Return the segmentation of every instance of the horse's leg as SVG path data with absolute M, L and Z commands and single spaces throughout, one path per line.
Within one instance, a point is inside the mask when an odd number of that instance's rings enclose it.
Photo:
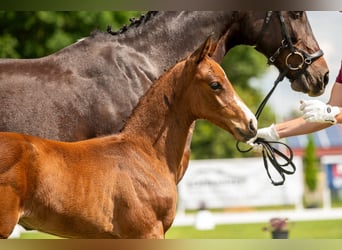
M 5 239 L 9 237 L 13 230 L 19 219 L 20 199 L 19 197 L 13 189 L 12 187 L 0 185 L 0 238 L 1 238 Z

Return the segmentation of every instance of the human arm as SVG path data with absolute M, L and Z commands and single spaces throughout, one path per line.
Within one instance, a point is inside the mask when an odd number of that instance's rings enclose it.
M 319 100 L 310 100 L 302 101 L 301 104 L 300 109 L 303 113 L 303 117 L 306 121 L 310 122 L 314 122 L 329 123 L 334 124 L 338 122 L 341 122 L 342 118 L 341 112 L 342 100 L 341 95 L 342 97 L 342 84 L 337 82 L 336 81 L 331 92 L 330 101 L 326 104 Z
M 302 117 L 299 117 L 294 119 L 282 122 L 282 123 L 275 124 L 275 129 L 279 136 L 279 138 L 286 138 L 286 137 L 302 135 L 312 133 L 326 128 L 332 125 L 329 123 L 325 123 L 309 122 L 305 121 Z
M 332 106 L 342 107 L 342 83 L 336 82 L 335 82 L 334 86 L 333 86 L 328 104 L 329 104 Z M 336 116 L 335 116 L 337 123 L 342 123 L 342 112 L 341 112 Z M 341 111 L 341 108 L 340 109 Z
M 256 138 L 260 138 L 264 139 L 268 141 L 275 141 L 283 138 L 311 133 L 328 127 L 332 124 L 328 123 L 314 123 L 306 121 L 301 117 L 279 123 L 277 124 L 272 124 L 271 126 L 258 129 L 257 136 L 250 141 L 251 144 L 253 144 Z
M 342 104 L 342 62 L 341 65 L 339 72 L 337 76 L 331 92 L 330 97 L 328 104 L 329 104 L 332 106 L 336 106 L 340 108 L 341 110 Z M 342 123 L 342 112 L 339 113 L 339 114 L 335 116 L 337 123 Z
M 286 137 L 306 134 L 318 131 L 326 128 L 332 125 L 330 123 L 310 122 L 305 121 L 303 117 L 299 117 L 292 120 L 286 121 L 275 125 L 275 128 L 280 138 Z M 342 84 L 338 82 L 335 82 L 331 92 L 330 97 L 328 104 L 334 107 L 338 107 L 341 111 L 342 103 Z M 337 123 L 342 123 L 342 112 L 341 112 L 335 116 L 335 118 Z
M 264 128 L 258 129 L 257 137 L 266 139 L 270 141 L 292 136 L 302 135 L 315 132 L 326 128 L 332 125 L 331 123 L 317 122 L 308 121 L 306 121 L 302 116 L 297 118 L 280 123 L 269 126 Z M 338 76 L 333 86 L 328 104 L 341 110 L 342 104 L 342 65 Z M 338 112 L 340 113 L 334 116 L 337 123 L 342 123 L 342 112 Z

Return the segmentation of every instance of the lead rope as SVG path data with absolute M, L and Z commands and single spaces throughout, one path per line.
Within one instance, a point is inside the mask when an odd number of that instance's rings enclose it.
M 291 175 L 295 173 L 296 168 L 293 162 L 293 152 L 291 148 L 286 144 L 282 142 L 276 141 L 267 141 L 261 138 L 257 138 L 253 143 L 258 144 L 262 147 L 262 153 L 264 166 L 266 170 L 268 176 L 272 184 L 276 186 L 283 185 L 285 181 L 285 174 Z M 258 119 L 263 109 L 277 86 L 279 82 L 281 82 L 287 73 L 289 69 L 287 69 L 279 75 L 274 84 L 272 88 L 262 102 L 258 108 L 255 115 L 257 119 Z M 275 181 L 272 177 L 269 168 L 268 162 L 270 162 L 281 177 L 281 181 Z M 276 144 L 281 145 L 285 147 L 289 155 L 282 152 L 275 147 L 271 146 Z M 240 149 L 239 144 L 240 142 L 236 142 L 236 147 L 239 152 L 245 153 L 250 151 L 254 148 L 252 146 L 246 150 Z

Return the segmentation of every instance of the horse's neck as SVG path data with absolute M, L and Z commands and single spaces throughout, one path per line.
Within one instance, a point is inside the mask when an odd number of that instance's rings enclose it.
M 185 58 L 188 54 L 192 52 L 212 33 L 214 40 L 220 39 L 235 21 L 233 18 L 233 12 L 229 11 L 223 12 L 224 11 L 217 12 L 204 11 L 178 12 L 167 11 L 165 12 L 159 12 L 148 20 L 137 27 L 130 28 L 124 33 L 123 33 L 118 41 L 135 49 L 135 50 L 148 55 L 150 61 L 155 63 L 156 67 L 160 68 L 160 72 L 171 67 L 175 62 Z
M 177 178 L 179 170 L 179 166 L 183 155 L 186 142 L 190 127 L 194 119 L 189 110 L 187 110 L 188 105 L 181 102 L 187 98 L 182 98 L 187 84 L 181 84 L 185 80 L 180 80 L 180 71 L 175 74 L 168 71 L 156 82 L 140 100 L 140 102 L 127 122 L 123 130 L 123 135 L 133 139 L 137 138 L 144 143 L 143 147 L 147 149 L 152 148 L 157 157 L 161 160 L 167 163 L 169 168 L 171 168 Z

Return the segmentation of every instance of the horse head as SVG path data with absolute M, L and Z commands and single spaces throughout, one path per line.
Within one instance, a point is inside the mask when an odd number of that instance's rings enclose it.
M 306 13 L 302 11 L 268 11 L 266 14 L 257 12 L 248 12 L 244 17 L 243 28 L 242 32 L 246 33 L 250 32 L 253 37 L 256 45 L 256 49 L 264 54 L 268 57 L 269 64 L 275 65 L 280 72 L 279 78 L 280 80 L 285 76 L 290 80 L 292 89 L 298 91 L 305 93 L 311 96 L 317 96 L 323 94 L 326 86 L 329 80 L 329 72 L 326 62 L 322 56 L 323 54 L 314 36 L 307 17 Z
M 239 141 L 246 141 L 256 135 L 257 121 L 254 115 L 239 97 L 233 88 L 224 71 L 220 66 L 211 56 L 214 51 L 216 46 L 210 36 L 203 45 L 190 55 L 186 61 L 185 69 L 193 73 L 189 74 L 193 77 L 190 81 L 188 94 L 190 98 L 190 108 L 197 119 L 205 119 L 228 131 Z

